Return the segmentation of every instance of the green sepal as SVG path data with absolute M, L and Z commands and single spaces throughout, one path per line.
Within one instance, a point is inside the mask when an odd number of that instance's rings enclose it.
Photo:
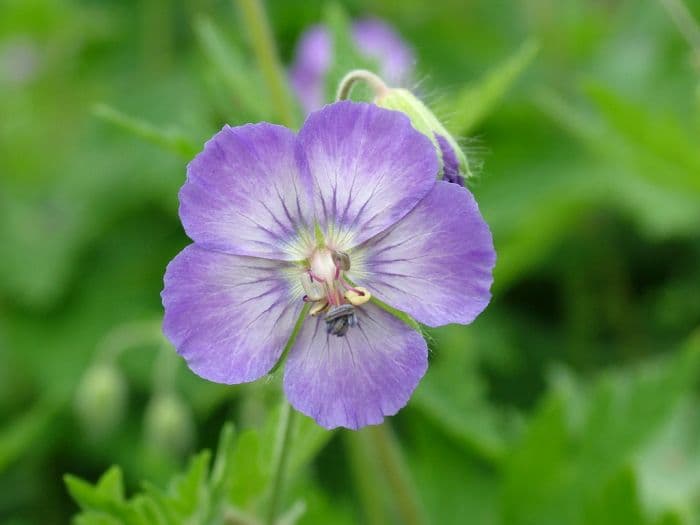
M 415 129 L 422 133 L 429 138 L 437 150 L 439 157 L 442 161 L 442 154 L 437 139 L 437 135 L 443 136 L 447 141 L 454 151 L 459 163 L 460 173 L 466 177 L 472 176 L 467 157 L 456 141 L 428 107 L 419 99 L 408 90 L 401 88 L 392 88 L 375 99 L 375 104 L 380 107 L 400 111 L 409 117 Z

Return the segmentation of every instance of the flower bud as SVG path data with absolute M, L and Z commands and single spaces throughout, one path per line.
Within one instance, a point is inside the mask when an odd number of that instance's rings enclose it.
M 188 451 L 193 442 L 194 434 L 194 425 L 190 408 L 176 395 L 172 393 L 162 393 L 154 395 L 147 406 L 145 414 L 145 432 L 147 443 L 155 449 L 164 451 L 173 455 L 181 455 Z
M 401 88 L 390 88 L 378 94 L 374 102 L 377 106 L 402 112 L 410 118 L 414 128 L 428 137 L 434 145 L 441 160 L 441 179 L 463 185 L 463 178 L 470 176 L 469 164 L 466 156 L 455 140 L 431 111 L 427 108 L 425 104 L 409 91 Z
M 93 365 L 86 371 L 77 388 L 74 403 L 74 408 L 77 416 L 84 429 L 95 438 L 103 437 L 113 431 L 122 419 L 125 413 L 127 394 L 127 386 L 123 376 L 118 368 L 113 363 L 98 363 Z

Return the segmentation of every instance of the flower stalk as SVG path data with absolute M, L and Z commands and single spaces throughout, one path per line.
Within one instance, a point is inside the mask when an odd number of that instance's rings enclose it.
M 276 519 L 278 515 L 286 473 L 293 432 L 294 428 L 295 412 L 289 403 L 284 402 L 281 411 L 272 470 L 273 475 L 269 501 L 265 518 L 265 525 L 274 525 Z
M 372 445 L 375 449 L 391 492 L 394 497 L 396 507 L 402 523 L 409 525 L 423 525 L 427 523 L 424 512 L 419 502 L 414 486 L 402 457 L 395 435 L 389 425 L 385 424 L 374 426 L 367 429 Z
M 367 70 L 359 69 L 350 72 L 343 77 L 339 84 L 336 100 L 339 101 L 348 99 L 355 84 L 361 81 L 366 83 L 373 91 L 376 97 L 380 97 L 386 94 L 390 90 L 385 83 L 379 76 Z

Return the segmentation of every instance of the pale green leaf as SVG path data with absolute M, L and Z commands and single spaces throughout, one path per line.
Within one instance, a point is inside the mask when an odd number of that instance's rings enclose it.
M 486 118 L 490 115 L 507 93 L 509 89 L 532 62 L 537 54 L 539 47 L 535 41 L 530 40 L 522 44 L 515 53 L 499 64 L 477 81 L 464 87 L 451 101 L 445 109 L 445 113 L 450 115 L 449 128 L 456 135 L 465 135 L 470 133 Z
M 194 140 L 187 136 L 175 127 L 161 128 L 144 120 L 124 113 L 105 104 L 97 104 L 93 109 L 94 115 L 145 141 L 159 146 L 177 155 L 186 160 L 190 160 L 200 149 Z

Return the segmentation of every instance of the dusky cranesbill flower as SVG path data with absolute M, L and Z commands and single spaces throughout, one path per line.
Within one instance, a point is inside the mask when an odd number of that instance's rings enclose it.
M 188 166 L 187 180 L 180 192 L 180 217 L 192 243 L 168 265 L 162 297 L 165 309 L 164 332 L 194 372 L 207 379 L 230 384 L 253 381 L 267 374 L 279 360 L 303 310 L 306 316 L 284 362 L 284 389 L 290 404 L 328 428 L 342 426 L 354 429 L 379 422 L 404 406 L 427 368 L 427 346 L 421 334 L 371 300 L 372 296 L 429 326 L 471 322 L 488 304 L 495 256 L 491 235 L 468 189 L 436 179 L 439 163 L 431 141 L 413 128 L 405 114 L 368 104 L 343 101 L 311 114 L 297 134 L 282 126 L 265 123 L 222 128 Z
M 326 76 L 333 60 L 333 44 L 328 29 L 322 25 L 313 25 L 303 33 L 296 47 L 294 61 L 290 69 L 290 82 L 305 112 L 309 112 L 319 109 L 325 102 Z M 359 52 L 371 59 L 375 60 L 379 69 L 378 73 L 391 84 L 399 86 L 410 84 L 412 78 L 415 59 L 412 51 L 392 27 L 377 19 L 369 18 L 356 21 L 352 26 L 352 38 Z

